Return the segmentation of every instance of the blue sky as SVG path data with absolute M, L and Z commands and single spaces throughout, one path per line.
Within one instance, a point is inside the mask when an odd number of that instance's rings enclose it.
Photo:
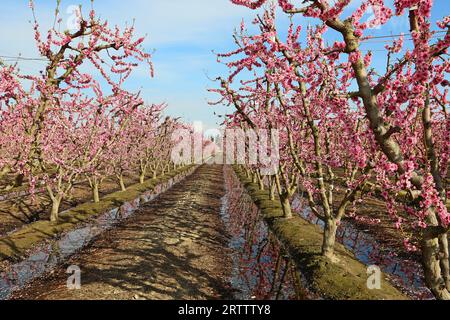
M 130 90 L 141 90 L 144 97 L 148 102 L 160 102 L 165 101 L 169 103 L 168 115 L 181 116 L 187 121 L 202 121 L 208 129 L 221 121 L 214 116 L 214 111 L 221 113 L 225 108 L 208 106 L 207 101 L 214 100 L 214 95 L 207 93 L 206 89 L 214 85 L 207 76 L 216 77 L 227 72 L 224 67 L 216 63 L 216 58 L 212 51 L 225 52 L 235 49 L 231 34 L 244 18 L 249 26 L 255 12 L 232 4 L 227 0 L 132 0 L 128 1 L 110 0 L 96 0 L 94 5 L 97 13 L 114 24 L 123 25 L 134 20 L 138 34 L 147 36 L 145 46 L 149 52 L 155 50 L 154 57 L 156 75 L 155 79 L 150 79 L 146 70 L 139 69 L 127 85 Z M 28 0 L 2 0 L 0 15 L 0 56 L 16 56 L 20 53 L 25 57 L 37 57 L 30 20 L 32 16 L 28 4 Z M 42 26 L 50 23 L 56 0 L 36 0 L 36 11 Z M 380 29 L 369 31 L 375 35 L 386 35 L 409 31 L 406 16 L 401 19 L 396 19 Z M 450 0 L 434 0 L 433 21 L 450 13 Z M 70 6 L 82 4 L 86 9 L 90 7 L 90 0 L 62 0 L 61 9 L 63 19 L 70 19 L 71 15 L 68 11 Z M 20 67 L 25 72 L 34 73 L 43 68 L 43 62 L 20 62 Z M 366 49 L 381 50 L 386 43 L 379 41 L 373 41 L 365 45 Z M 374 62 L 379 68 L 384 68 L 384 60 L 378 57 Z M 280 22 L 280 31 L 287 25 L 288 20 L 284 17 Z M 303 25 L 311 21 L 297 17 Z M 360 0 L 354 0 L 351 7 L 356 7 Z M 334 41 L 335 33 L 330 33 L 330 41 Z M 370 20 L 370 12 L 366 18 Z

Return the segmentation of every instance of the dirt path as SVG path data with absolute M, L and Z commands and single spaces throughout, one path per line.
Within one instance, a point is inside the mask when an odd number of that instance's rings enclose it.
M 192 175 L 146 206 L 132 218 L 116 228 L 104 234 L 82 253 L 74 257 L 50 276 L 36 281 L 28 288 L 16 294 L 13 299 L 211 299 L 231 299 L 231 291 L 227 283 L 231 263 L 226 246 L 227 240 L 219 214 L 224 191 L 222 166 L 202 166 Z M 67 290 L 66 285 L 67 277 L 66 270 L 68 265 L 78 265 L 81 269 L 81 282 L 82 286 L 80 290 Z

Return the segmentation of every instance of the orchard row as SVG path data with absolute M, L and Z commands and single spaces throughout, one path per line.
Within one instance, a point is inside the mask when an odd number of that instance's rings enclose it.
M 162 117 L 165 104 L 155 105 L 146 105 L 138 93 L 125 90 L 126 81 L 137 68 L 148 67 L 153 75 L 151 56 L 142 48 L 143 38 L 136 38 L 133 25 L 124 29 L 109 26 L 108 22 L 98 18 L 94 10 L 90 11 L 89 17 L 80 16 L 80 22 L 76 30 L 59 32 L 63 28 L 57 7 L 54 26 L 43 34 L 36 17 L 33 24 L 37 49 L 46 62 L 46 67 L 37 75 L 26 75 L 15 65 L 0 64 L 0 165 L 2 178 L 14 177 L 6 189 L 12 189 L 27 185 L 32 195 L 38 190 L 45 189 L 52 203 L 51 220 L 57 222 L 62 200 L 70 194 L 76 182 L 88 181 L 92 191 L 93 201 L 99 202 L 99 190 L 104 179 L 111 176 L 116 177 L 118 185 L 125 191 L 124 175 L 131 172 L 139 176 L 142 184 L 147 175 L 155 177 L 157 173 L 165 173 L 170 169 L 171 133 L 184 125 L 176 120 Z M 34 4 L 30 1 L 30 8 L 35 15 Z
M 290 203 L 295 193 L 302 192 L 310 209 L 324 224 L 322 254 L 333 261 L 336 232 L 341 222 L 357 203 L 363 201 L 366 196 L 376 196 L 383 200 L 399 236 L 404 238 L 405 250 L 421 250 L 426 283 L 438 299 L 450 299 L 450 279 L 448 243 L 447 235 L 450 223 L 447 201 L 449 195 L 447 175 L 450 149 L 448 107 L 448 75 L 450 68 L 447 51 L 450 44 L 450 15 L 435 24 L 431 23 L 432 0 L 395 0 L 393 9 L 380 0 L 364 0 L 351 14 L 350 0 L 333 1 L 317 0 L 296 1 L 278 0 L 278 4 L 262 0 L 232 0 L 233 3 L 255 9 L 265 6 L 254 19 L 251 33 L 244 22 L 234 35 L 236 50 L 226 54 L 219 54 L 217 59 L 229 68 L 229 75 L 217 79 L 221 86 L 212 90 L 221 96 L 220 102 L 234 107 L 235 112 L 227 116 L 224 124 L 229 128 L 256 129 L 278 129 L 280 133 L 280 162 L 277 174 L 269 177 L 269 191 L 273 200 L 279 199 L 286 218 L 293 216 Z M 382 53 L 364 52 L 361 48 L 374 24 L 383 25 L 406 17 L 410 23 L 411 35 L 395 37 Z M 262 166 L 248 165 L 247 169 L 263 190 L 267 181 L 261 174 Z M 290 25 L 286 30 L 280 29 L 277 14 L 290 16 Z M 374 18 L 367 22 L 361 20 L 369 7 L 374 7 Z M 306 18 L 314 19 L 315 23 L 302 30 L 301 22 Z M 374 67 L 380 61 L 387 61 L 384 69 Z M 329 38 L 338 40 L 329 44 L 324 40 Z M 406 46 L 407 37 L 411 37 L 411 46 Z

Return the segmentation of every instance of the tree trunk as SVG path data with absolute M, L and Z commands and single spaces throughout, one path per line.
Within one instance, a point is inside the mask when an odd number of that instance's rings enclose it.
M 144 184 L 145 180 L 145 173 L 141 173 L 139 178 L 140 184 Z
M 275 200 L 275 196 L 276 186 L 275 179 L 276 178 L 272 177 L 269 179 L 271 180 L 270 195 L 270 200 L 274 201 Z
M 450 294 L 445 285 L 445 281 L 442 276 L 441 261 L 440 257 L 441 253 L 439 239 L 437 236 L 433 227 L 439 226 L 436 218 L 435 213 L 430 211 L 427 217 L 427 223 L 429 227 L 424 230 L 422 242 L 422 260 L 424 271 L 426 284 L 438 300 L 450 300 Z
M 335 220 L 333 219 L 329 219 L 325 221 L 325 224 L 323 238 L 322 251 L 322 255 L 332 260 L 334 259 L 334 251 L 336 235 L 337 228 L 337 224 Z
M 257 175 L 259 187 L 260 190 L 263 191 L 265 190 L 265 187 L 263 178 L 259 172 L 257 172 Z
M 126 185 L 125 187 L 123 176 L 119 176 L 118 178 L 120 187 L 121 189 L 121 191 L 126 191 Z
M 370 127 L 380 148 L 389 161 L 397 165 L 399 174 L 402 174 L 406 172 L 404 157 L 398 143 L 392 135 L 387 134 L 392 127 L 384 122 L 382 111 L 379 107 L 377 101 L 377 95 L 382 89 L 376 90 L 371 87 L 371 82 L 368 77 L 368 73 L 362 57 L 352 64 L 358 86 L 359 95 L 363 102 L 367 119 L 369 120 Z M 450 293 L 445 287 L 444 280 L 442 275 L 439 239 L 434 229 L 439 226 L 436 215 L 431 209 L 427 217 L 427 223 L 429 227 L 423 232 L 423 238 L 421 239 L 422 253 L 422 261 L 424 269 L 426 283 L 437 299 L 450 299 Z M 354 33 L 355 30 L 350 19 L 346 20 L 342 22 L 338 19 L 328 19 L 326 24 L 343 35 L 346 46 L 346 53 L 357 52 L 360 43 Z M 410 182 L 421 191 L 424 178 L 419 172 L 413 172 Z M 414 21 L 414 13 L 411 11 L 410 21 Z M 417 29 L 416 25 L 411 24 L 411 30 Z
M 243 169 L 245 170 L 246 176 L 248 179 L 251 177 L 250 172 L 248 169 L 248 168 Z
M 157 174 L 156 170 L 153 170 L 152 175 L 153 179 L 156 179 L 157 178 Z
M 284 218 L 289 219 L 293 217 L 290 203 L 288 195 L 286 195 L 284 194 L 280 196 L 280 200 L 282 207 L 284 215 Z
M 450 293 L 450 271 L 449 254 L 448 237 L 447 233 L 444 233 L 439 236 L 440 250 L 441 254 L 440 259 L 440 263 L 442 271 L 442 273 L 444 281 L 447 291 L 449 291 Z
M 57 222 L 59 218 L 59 210 L 61 202 L 61 200 L 62 200 L 60 196 L 57 196 L 52 198 L 52 206 L 50 216 L 50 221 L 53 222 Z
M 92 188 L 93 199 L 94 203 L 98 203 L 100 202 L 99 189 L 99 184 L 94 182 L 92 185 L 91 190 Z

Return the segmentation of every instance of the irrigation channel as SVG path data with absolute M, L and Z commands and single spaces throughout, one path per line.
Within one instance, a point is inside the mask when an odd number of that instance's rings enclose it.
M 177 183 L 173 182 L 140 206 L 118 223 L 110 224 L 99 232 L 78 232 L 76 244 L 69 248 L 64 247 L 67 253 L 49 263 L 48 247 L 34 253 L 33 258 L 45 256 L 46 265 L 20 272 L 24 273 L 22 280 L 9 287 L 3 281 L 3 299 L 143 299 L 317 299 L 321 298 L 309 292 L 307 283 L 282 245 L 270 231 L 262 219 L 258 209 L 244 189 L 231 167 L 218 165 L 203 165 Z M 392 278 L 394 283 L 412 298 L 419 298 L 428 295 L 422 289 L 422 282 L 417 276 L 409 277 L 401 270 L 413 268 L 408 263 L 404 266 L 401 261 L 392 260 L 381 265 Z M 356 257 L 367 265 L 376 260 L 375 244 L 367 236 L 355 246 L 353 230 L 347 225 L 340 234 L 339 239 L 349 248 L 354 247 Z M 81 288 L 77 290 L 67 290 L 68 266 L 78 266 L 81 271 Z M 313 221 L 297 199 L 295 206 L 306 219 Z

